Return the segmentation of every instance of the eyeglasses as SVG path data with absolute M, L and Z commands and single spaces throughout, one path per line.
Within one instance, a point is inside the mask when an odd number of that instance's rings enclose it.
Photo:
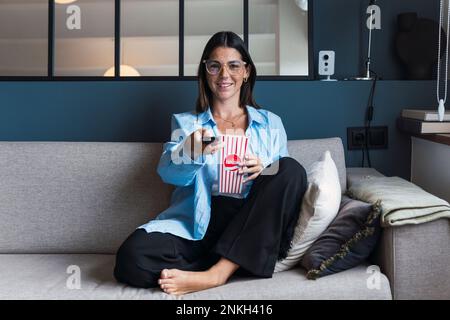
M 248 63 L 238 60 L 233 60 L 235 61 L 230 61 L 225 64 L 227 66 L 228 72 L 232 75 L 237 75 L 243 72 L 244 66 Z M 224 64 L 222 64 L 218 61 L 214 60 L 203 60 L 204 65 L 205 64 L 207 72 L 212 75 L 218 75 L 221 71 Z

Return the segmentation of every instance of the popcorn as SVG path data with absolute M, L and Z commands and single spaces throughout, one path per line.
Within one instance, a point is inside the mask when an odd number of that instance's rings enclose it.
M 238 174 L 238 170 L 240 169 L 239 164 L 244 161 L 244 157 L 247 149 L 248 137 L 240 135 L 224 135 L 220 137 L 225 146 L 220 151 L 219 157 L 220 161 L 219 167 L 219 193 L 238 194 L 242 192 L 242 185 L 243 175 Z

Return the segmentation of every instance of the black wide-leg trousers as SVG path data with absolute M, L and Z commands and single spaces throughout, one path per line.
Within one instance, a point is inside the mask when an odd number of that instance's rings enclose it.
M 286 256 L 299 215 L 302 200 L 307 187 L 307 180 L 305 168 L 293 158 L 283 157 L 262 172 L 254 181 L 248 196 L 244 199 L 222 196 L 211 196 L 211 218 L 204 239 L 196 241 L 185 239 L 168 233 L 154 232 L 147 233 L 144 229 L 138 229 L 127 238 L 117 252 L 114 276 L 118 281 L 137 287 L 149 288 L 158 286 L 161 270 L 173 268 L 189 271 L 203 271 L 208 269 L 223 257 L 239 265 L 236 275 L 248 275 L 267 278 L 272 276 L 277 260 Z

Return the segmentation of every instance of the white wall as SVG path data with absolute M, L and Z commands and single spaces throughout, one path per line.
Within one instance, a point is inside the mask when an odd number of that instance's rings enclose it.
M 418 138 L 412 137 L 412 149 L 411 172 L 411 181 L 427 191 L 445 200 L 450 202 L 450 146 Z

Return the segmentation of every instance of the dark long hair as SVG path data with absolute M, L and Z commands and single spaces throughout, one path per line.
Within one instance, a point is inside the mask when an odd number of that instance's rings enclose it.
M 198 87 L 199 93 L 196 104 L 196 111 L 199 113 L 206 111 L 212 102 L 213 97 L 207 81 L 207 74 L 203 61 L 208 59 L 213 51 L 218 47 L 235 48 L 241 55 L 243 60 L 247 63 L 246 68 L 250 67 L 250 74 L 247 81 L 243 82 L 240 93 L 240 107 L 242 108 L 246 105 L 250 105 L 256 108 L 261 108 L 255 101 L 253 95 L 253 89 L 256 79 L 256 68 L 250 56 L 242 39 L 236 34 L 230 31 L 222 31 L 213 35 L 208 42 L 205 47 L 199 63 L 198 72 Z

